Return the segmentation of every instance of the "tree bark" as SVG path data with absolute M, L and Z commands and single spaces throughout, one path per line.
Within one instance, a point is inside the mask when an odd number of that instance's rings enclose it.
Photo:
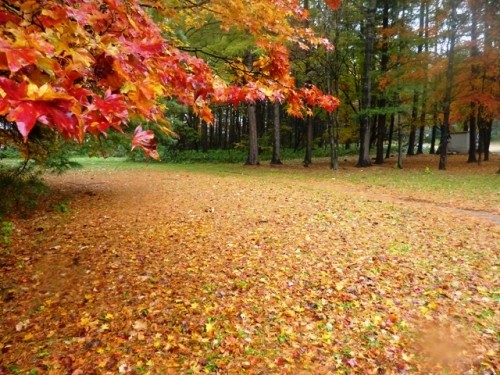
M 451 12 L 450 17 L 450 24 L 449 28 L 450 34 L 448 56 L 448 62 L 446 74 L 446 82 L 444 104 L 444 115 L 441 135 L 440 152 L 439 167 L 438 165 L 439 170 L 446 170 L 448 147 L 450 124 L 450 118 L 454 72 L 455 45 L 457 28 L 457 13 L 457 7 L 456 0 L 451 0 L 450 3 Z
M 280 103 L 276 100 L 273 106 L 274 110 L 273 123 L 273 146 L 271 164 L 278 165 L 282 164 L 280 157 L 281 138 L 280 129 Z
M 425 131 L 425 128 L 422 124 L 419 129 L 418 145 L 417 148 L 417 154 L 423 154 L 423 147 Z
M 407 156 L 414 156 L 415 154 L 415 149 L 416 131 L 416 127 L 415 123 L 417 118 L 417 110 L 416 103 L 418 100 L 418 94 L 415 90 L 413 100 L 414 102 L 412 111 L 411 122 L 411 126 L 410 130 L 408 143 Z
M 485 161 L 489 161 L 490 147 L 491 140 L 492 128 L 493 121 L 489 120 L 486 125 L 485 133 L 484 146 L 484 159 Z
M 417 154 L 423 154 L 423 149 L 426 125 L 427 107 L 428 78 L 427 72 L 425 76 L 425 81 L 422 94 L 422 98 L 420 120 L 420 124 Z M 428 54 L 429 48 L 429 0 L 421 0 L 420 9 L 420 14 L 419 21 L 420 29 L 419 36 L 424 38 L 424 42 L 423 44 L 425 53 Z
M 431 144 L 429 153 L 431 154 L 435 154 L 436 152 L 435 146 L 436 142 L 437 129 L 437 125 L 433 125 L 432 127 L 431 136 Z
M 374 48 L 375 36 L 375 26 L 376 4 L 376 0 L 368 0 L 367 3 L 366 19 L 365 36 L 365 46 L 363 67 L 362 82 L 361 109 L 362 113 L 360 121 L 360 141 L 359 158 L 356 167 L 363 167 L 370 166 L 371 162 L 369 154 L 370 140 L 370 127 L 371 117 L 369 113 L 371 106 L 372 75 Z
M 202 152 L 204 152 L 204 153 L 208 152 L 208 127 L 206 122 L 200 120 L 201 122 L 201 136 Z
M 391 153 L 392 143 L 394 131 L 395 115 L 393 114 L 391 114 L 390 123 L 390 125 L 388 137 L 388 142 L 385 159 L 389 158 Z
M 383 164 L 384 160 L 384 143 L 386 135 L 386 123 L 387 117 L 386 113 L 378 114 L 377 129 L 377 134 L 376 157 L 375 164 Z M 382 36 L 381 57 L 381 66 L 380 64 L 381 75 L 388 71 L 389 56 L 388 49 L 389 46 L 387 33 L 385 31 Z M 387 30 L 389 27 L 389 0 L 384 0 L 382 26 L 383 30 Z M 378 101 L 378 107 L 383 109 L 387 106 L 387 101 L 384 96 L 384 92 L 381 92 L 382 97 Z
M 397 168 L 402 170 L 403 166 L 403 152 L 402 148 L 403 144 L 403 137 L 401 119 L 401 114 L 399 113 L 395 116 L 397 116 L 397 120 L 398 138 L 398 147 Z
M 249 103 L 247 108 L 248 120 L 248 135 L 249 143 L 248 152 L 248 156 L 247 160 L 245 164 L 248 165 L 259 165 L 258 142 L 257 131 L 257 127 L 256 112 L 255 103 Z
M 383 164 L 384 160 L 384 143 L 386 132 L 386 114 L 378 114 L 378 123 L 377 127 L 378 131 L 377 136 L 376 157 L 375 164 Z M 385 100 L 381 99 L 379 102 L 379 106 L 382 105 L 385 107 Z
M 313 120 L 312 116 L 307 116 L 306 123 L 306 143 L 305 152 L 304 163 L 304 167 L 308 167 L 312 162 L 312 154 L 313 132 Z
M 470 110 L 471 112 L 469 116 L 469 143 L 468 158 L 467 163 L 477 163 L 476 153 L 477 149 L 476 148 L 477 128 L 476 117 L 477 113 L 475 103 L 471 103 Z
M 469 143 L 468 158 L 467 163 L 473 163 L 477 162 L 476 153 L 477 121 L 477 105 L 473 100 L 470 104 L 469 125 Z M 479 55 L 479 50 L 477 44 L 478 35 L 477 34 L 478 10 L 476 6 L 471 6 L 471 43 L 470 56 L 474 58 Z M 471 69 L 472 83 L 479 73 L 479 70 L 477 64 L 472 64 Z

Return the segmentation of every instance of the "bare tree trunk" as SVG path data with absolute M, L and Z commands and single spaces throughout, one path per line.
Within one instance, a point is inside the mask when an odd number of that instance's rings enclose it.
M 306 131 L 306 150 L 304 160 L 304 167 L 308 167 L 312 162 L 312 154 L 313 132 L 313 120 L 312 116 L 307 116 L 306 123 L 307 128 Z
M 408 143 L 407 155 L 409 156 L 413 156 L 415 155 L 415 151 L 416 129 L 416 125 L 415 125 L 417 118 L 417 103 L 419 99 L 419 96 L 417 91 L 415 89 L 413 99 L 413 104 L 411 120 L 411 124 Z
M 256 113 L 256 102 L 250 102 L 247 107 L 248 127 L 248 139 L 249 143 L 248 148 L 248 156 L 245 165 L 259 165 L 258 144 L 257 114 Z M 253 66 L 253 56 L 251 52 L 248 52 L 246 59 L 246 63 L 249 69 L 251 70 Z
M 329 135 L 331 155 L 330 167 L 334 170 L 338 170 L 339 166 L 339 129 L 338 112 L 336 111 L 331 118 L 333 119 L 333 123 L 329 122 Z
M 436 152 L 435 146 L 436 142 L 437 129 L 437 125 L 433 125 L 432 127 L 431 138 L 431 144 L 429 153 L 431 154 L 435 154 Z M 434 120 L 437 121 L 437 119 Z
M 387 116 L 385 112 L 378 115 L 377 122 L 377 134 L 376 157 L 375 164 L 383 164 L 384 160 L 384 144 L 386 133 L 386 124 Z M 387 33 L 384 32 L 382 37 L 381 56 L 381 66 L 380 64 L 381 75 L 388 71 L 389 55 L 388 50 L 389 46 Z M 389 0 L 384 0 L 383 7 L 383 11 L 382 28 L 385 30 L 389 28 Z M 378 108 L 384 109 L 388 103 L 383 92 L 381 92 L 382 97 L 378 101 Z
M 371 117 L 368 111 L 371 107 L 372 74 L 374 50 L 375 32 L 376 0 L 367 0 L 366 25 L 364 32 L 365 46 L 362 79 L 362 87 L 361 106 L 362 114 L 360 122 L 360 143 L 359 158 L 356 167 L 363 167 L 370 166 L 371 162 L 369 154 L 370 140 L 370 127 Z
M 202 152 L 204 152 L 204 153 L 208 152 L 208 128 L 207 123 L 201 120 L 201 136 Z
M 401 115 L 399 112 L 397 115 L 397 119 L 398 139 L 398 149 L 397 168 L 402 170 L 403 166 L 403 153 L 402 149 L 403 141 L 403 137 L 401 119 Z
M 477 162 L 476 153 L 477 121 L 477 106 L 475 102 L 470 102 L 469 129 L 469 143 L 468 158 L 467 163 L 473 163 Z M 477 44 L 478 35 L 477 28 L 478 14 L 478 10 L 476 6 L 471 6 L 471 46 L 470 53 L 471 57 L 475 57 L 479 55 L 479 50 Z M 479 73 L 478 65 L 473 64 L 471 67 L 472 83 Z
M 419 129 L 419 133 L 417 150 L 417 154 L 423 154 L 423 147 L 425 131 L 425 127 L 422 125 Z
M 259 165 L 258 145 L 257 128 L 256 112 L 255 103 L 249 103 L 247 108 L 248 118 L 248 135 L 249 141 L 248 156 L 247 160 L 245 164 L 248 165 Z
M 477 124 L 476 122 L 477 118 L 476 119 L 477 114 L 476 107 L 475 103 L 471 103 L 470 110 L 471 112 L 469 116 L 469 143 L 468 158 L 467 163 L 477 163 L 476 152 Z
M 444 116 L 441 134 L 439 170 L 446 170 L 448 147 L 450 124 L 451 100 L 453 83 L 455 50 L 457 15 L 456 16 L 457 8 L 456 0 L 450 0 L 450 6 L 451 10 L 450 19 L 450 35 L 448 55 L 448 63 L 446 75 L 446 81 L 444 105 Z
M 390 125 L 388 137 L 388 142 L 385 159 L 386 157 L 386 159 L 390 157 L 391 152 L 392 144 L 394 129 L 395 118 L 394 114 L 391 114 L 390 123 Z
M 485 133 L 484 146 L 484 161 L 489 161 L 489 160 L 491 137 L 493 120 L 489 120 L 486 125 Z
M 339 166 L 339 135 L 340 125 L 338 117 L 338 109 L 334 113 L 329 115 L 328 130 L 330 149 L 330 168 L 333 170 L 338 170 Z M 332 62 L 328 61 L 328 92 L 333 94 L 338 97 L 340 93 L 339 86 L 340 75 L 342 63 L 340 53 L 336 47 L 333 57 L 334 57 Z M 339 45 L 340 35 L 340 25 L 341 9 L 335 12 L 334 20 L 335 30 L 334 45 Z
M 281 138 L 280 129 L 280 103 L 276 100 L 273 106 L 274 110 L 273 123 L 273 148 L 272 155 L 271 164 L 278 165 L 282 164 L 280 157 Z

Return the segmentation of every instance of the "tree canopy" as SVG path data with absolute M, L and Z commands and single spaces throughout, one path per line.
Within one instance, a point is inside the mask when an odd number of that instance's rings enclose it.
M 265 98 L 287 103 L 289 114 L 300 116 L 317 106 L 332 112 L 340 102 L 311 85 L 298 89 L 290 71 L 288 45 L 293 44 L 305 49 L 321 46 L 333 48 L 327 40 L 318 36 L 302 22 L 309 15 L 296 0 L 278 0 L 241 1 L 225 0 L 200 1 L 86 0 L 81 1 L 31 0 L 27 1 L 9 0 L 0 4 L 0 114 L 2 129 L 16 127 L 25 142 L 37 124 L 53 129 L 65 138 L 82 141 L 87 133 L 97 136 L 113 129 L 122 131 L 130 120 L 150 121 L 168 132 L 168 124 L 164 116 L 166 109 L 161 99 L 173 99 L 192 108 L 194 113 L 207 122 L 213 122 L 210 104 L 251 102 Z M 182 23 L 187 29 L 210 23 L 215 24 L 221 31 L 238 30 L 251 35 L 257 56 L 250 67 L 241 59 L 227 59 L 226 64 L 238 79 L 229 80 L 216 73 L 204 59 L 196 56 L 175 28 Z M 137 126 L 132 144 L 145 150 L 149 156 L 157 157 L 152 132 Z M 326 1 L 331 6 L 337 6 L 337 1 Z

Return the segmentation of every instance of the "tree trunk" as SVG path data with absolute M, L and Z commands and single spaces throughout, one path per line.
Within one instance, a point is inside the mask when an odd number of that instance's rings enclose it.
M 376 157 L 375 164 L 383 164 L 384 160 L 384 144 L 386 133 L 386 124 L 387 116 L 385 112 L 378 115 L 377 128 L 377 134 Z M 389 46 L 387 33 L 385 31 L 382 36 L 381 57 L 381 62 L 380 69 L 382 74 L 386 73 L 388 69 L 389 59 L 389 55 L 388 50 Z M 387 30 L 389 27 L 389 0 L 384 0 L 382 26 L 383 30 Z M 378 101 L 378 107 L 383 110 L 384 110 L 387 104 L 386 98 L 384 97 L 385 93 L 381 91 L 380 95 L 382 96 Z
M 414 94 L 414 103 L 412 113 L 412 122 L 410 130 L 409 137 L 407 153 L 408 156 L 414 156 L 415 154 L 415 148 L 416 132 L 416 128 L 415 121 L 416 123 L 417 114 L 416 101 L 418 101 L 418 94 L 416 91 Z
M 378 117 L 378 126 L 377 124 L 378 132 L 377 136 L 376 157 L 375 164 L 383 164 L 384 160 L 384 144 L 386 129 L 386 114 L 379 114 Z M 379 106 L 382 105 L 385 107 L 385 100 L 382 99 L 379 103 Z
M 338 170 L 339 166 L 339 129 L 338 112 L 336 111 L 331 118 L 333 119 L 333 123 L 329 122 L 329 128 L 328 126 L 329 131 L 330 151 L 331 152 L 330 159 L 330 167 L 334 170 Z
M 375 26 L 376 4 L 376 0 L 368 0 L 367 3 L 365 35 L 365 46 L 362 79 L 361 109 L 362 113 L 360 123 L 360 141 L 359 158 L 356 167 L 363 167 L 370 166 L 371 162 L 369 154 L 370 138 L 370 123 L 371 117 L 368 111 L 371 107 L 372 74 L 375 36 Z
M 245 164 L 248 165 L 259 165 L 258 145 L 257 128 L 256 112 L 255 103 L 249 103 L 247 108 L 248 118 L 248 135 L 249 143 L 248 152 L 248 156 L 247 160 Z
M 312 116 L 307 116 L 306 125 L 307 126 L 306 131 L 306 143 L 305 152 L 304 163 L 304 167 L 308 167 L 312 162 L 312 154 L 313 132 L 313 120 Z
M 419 134 L 418 141 L 417 154 L 423 154 L 423 147 L 425 131 L 425 128 L 422 124 L 419 129 Z
M 273 105 L 274 110 L 273 123 L 273 146 L 271 164 L 276 165 L 282 164 L 280 157 L 280 145 L 281 141 L 280 126 L 280 104 L 277 100 Z
M 208 127 L 206 122 L 202 121 L 201 122 L 201 136 L 202 152 L 204 152 L 204 153 L 208 152 Z
M 476 109 L 475 103 L 471 103 L 470 110 L 471 112 L 469 116 L 469 143 L 468 158 L 467 163 L 477 163 L 476 152 L 476 140 L 477 136 Z
M 248 130 L 248 156 L 245 165 L 259 165 L 258 142 L 258 134 L 256 102 L 250 102 L 247 106 Z M 253 67 L 253 63 L 254 57 L 252 53 L 248 52 L 246 59 L 246 64 L 249 70 L 251 71 Z
M 469 143 L 468 158 L 467 163 L 473 163 L 477 162 L 476 153 L 477 121 L 477 107 L 476 103 L 472 101 L 470 104 L 469 127 Z M 470 56 L 473 58 L 479 55 L 479 51 L 477 43 L 478 35 L 477 25 L 478 21 L 478 10 L 476 6 L 471 6 L 471 41 Z M 471 68 L 471 72 L 472 78 L 471 82 L 473 82 L 479 73 L 479 68 L 476 64 L 472 64 Z
M 429 0 L 421 0 L 420 8 L 419 27 L 420 25 L 419 37 L 424 37 L 424 42 L 423 44 L 426 55 L 428 55 L 429 49 Z M 420 123 L 418 143 L 417 154 L 423 154 L 423 149 L 426 125 L 427 107 L 428 77 L 426 73 L 425 80 L 422 95 L 421 112 L 420 117 Z
M 391 153 L 392 144 L 394 129 L 395 118 L 394 114 L 391 114 L 390 123 L 390 125 L 388 137 L 388 142 L 386 154 L 385 159 L 389 158 Z
M 401 114 L 399 113 L 395 116 L 397 116 L 397 120 L 398 138 L 398 149 L 397 168 L 402 170 L 403 166 L 403 149 L 402 151 L 403 137 L 401 121 Z
M 432 127 L 431 136 L 431 144 L 429 153 L 431 154 L 435 154 L 436 152 L 435 148 L 437 131 L 437 125 L 433 125 Z
M 337 109 L 334 113 L 329 115 L 328 129 L 330 148 L 330 168 L 333 170 L 338 170 L 339 166 L 339 132 L 340 130 L 339 113 Z M 333 94 L 338 98 L 340 93 L 339 85 L 341 69 L 342 65 L 340 51 L 336 48 L 335 48 L 332 62 L 328 61 L 328 92 Z M 341 9 L 340 9 L 334 13 L 334 20 L 335 34 L 333 43 L 337 46 L 340 44 L 340 25 Z
M 493 121 L 489 120 L 486 125 L 484 141 L 484 161 L 489 161 L 490 148 L 492 129 L 492 125 Z
M 457 22 L 456 17 L 457 7 L 456 0 L 451 0 L 450 3 L 451 12 L 450 17 L 450 35 L 448 55 L 448 62 L 446 74 L 446 82 L 444 104 L 444 114 L 441 137 L 440 150 L 439 170 L 445 170 L 447 163 L 448 143 L 449 139 L 450 119 L 451 106 L 454 71 L 455 45 L 457 28 Z

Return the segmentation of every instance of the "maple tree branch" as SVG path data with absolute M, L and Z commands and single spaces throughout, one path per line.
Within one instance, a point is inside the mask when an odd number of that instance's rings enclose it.
M 10 12 L 20 17 L 21 15 L 22 17 L 22 13 L 20 8 L 13 5 L 8 1 L 6 0 L 2 0 L 2 2 L 5 8 Z
M 195 8 L 200 7 L 203 9 L 208 9 L 204 6 L 209 3 L 210 3 L 210 0 L 203 0 L 199 2 L 194 1 L 190 0 L 185 0 L 185 2 L 190 4 L 191 5 L 179 7 L 181 8 L 179 9 L 191 9 Z
M 230 63 L 234 61 L 233 59 L 228 58 L 228 57 L 216 54 L 217 53 L 207 51 L 202 48 L 192 47 L 179 46 L 178 49 L 182 51 L 196 54 L 199 53 L 203 54 L 207 56 L 212 57 L 225 62 Z

